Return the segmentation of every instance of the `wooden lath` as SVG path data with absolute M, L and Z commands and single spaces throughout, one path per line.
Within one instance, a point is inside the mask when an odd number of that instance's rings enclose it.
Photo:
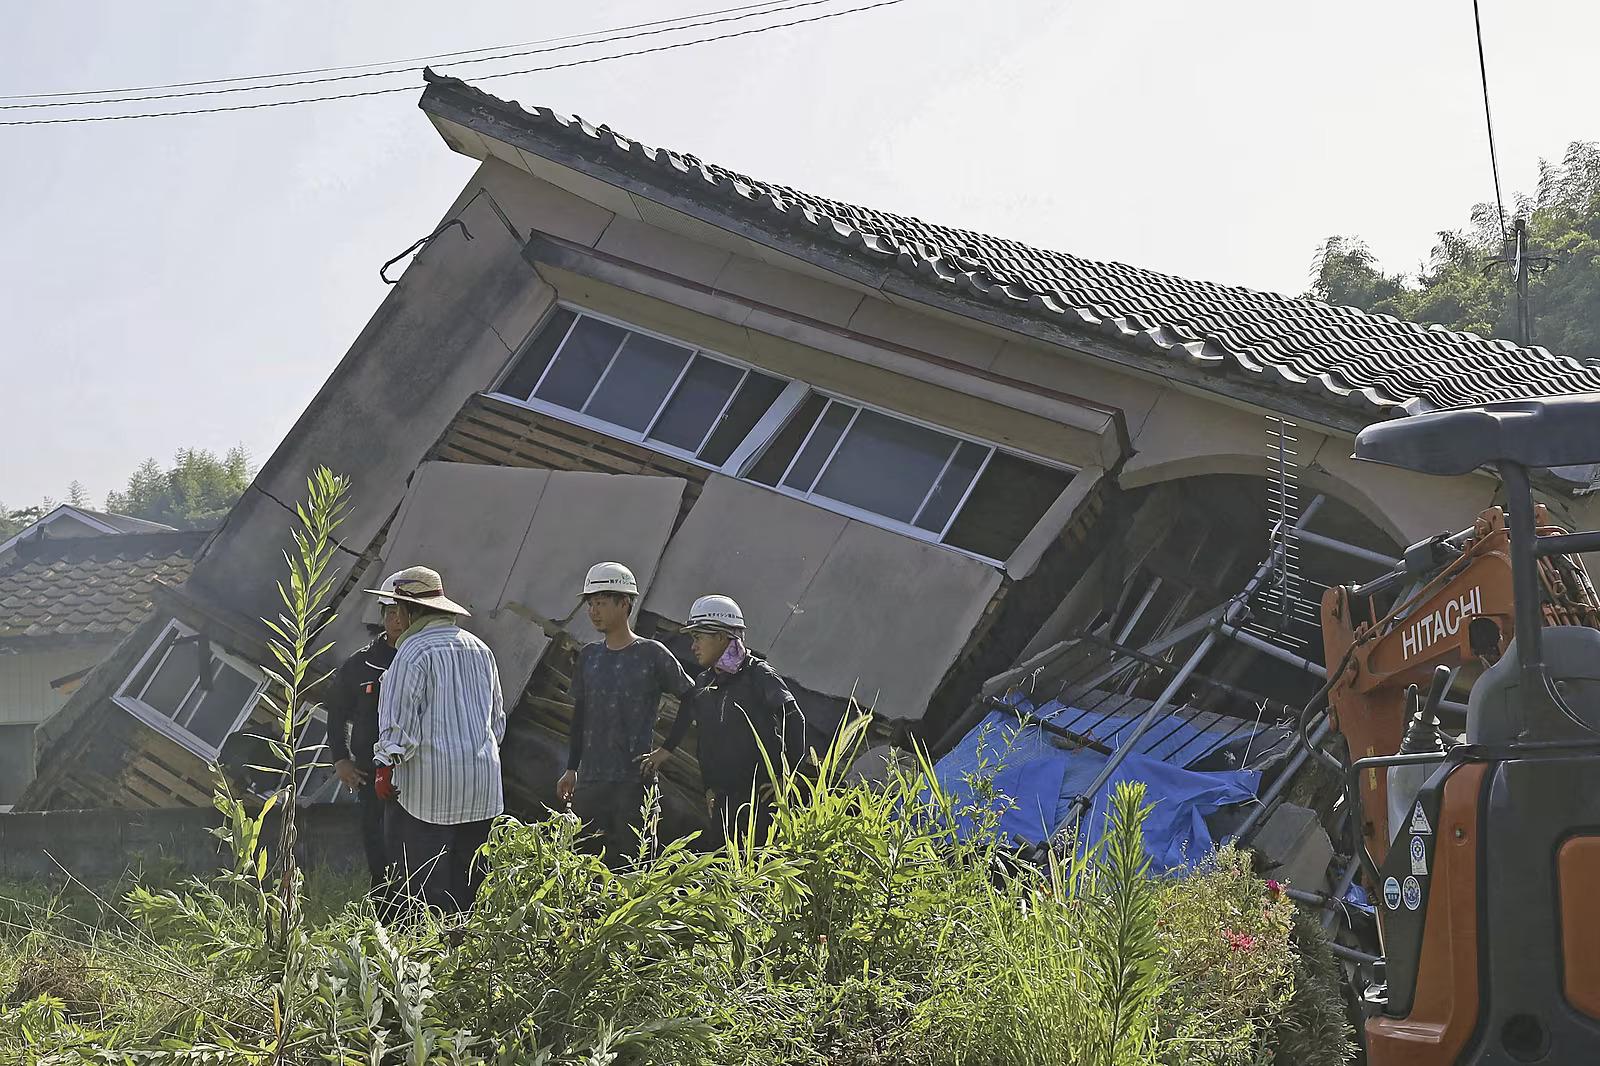
M 708 469 L 582 428 L 496 398 L 479 395 L 468 401 L 434 450 L 433 458 L 449 461 L 566 471 L 680 477 L 687 481 L 680 510 L 679 522 L 693 505 L 710 474 Z

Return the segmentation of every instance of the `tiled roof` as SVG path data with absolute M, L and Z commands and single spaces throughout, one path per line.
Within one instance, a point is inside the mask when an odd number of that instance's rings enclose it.
M 16 557 L 0 569 L 0 641 L 93 636 L 118 636 L 131 632 L 149 611 L 151 591 L 157 581 L 176 585 L 186 580 L 196 553 L 208 534 L 203 532 L 139 533 L 24 541 Z
M 1152 353 L 1211 369 L 1237 368 L 1285 386 L 1311 388 L 1376 415 L 1396 405 L 1412 412 L 1500 400 L 1600 391 L 1600 360 L 1593 364 L 1545 350 L 1422 325 L 1313 300 L 1185 279 L 1113 262 L 1103 262 L 850 204 L 759 181 L 682 153 L 651 148 L 603 127 L 540 108 L 526 109 L 430 71 L 423 106 L 447 98 L 500 124 L 509 123 L 532 136 L 575 146 L 590 156 L 599 148 L 609 165 L 639 180 L 715 198 L 749 226 L 827 241 L 852 254 L 888 262 L 928 283 L 1064 324 L 1075 331 L 1102 335 Z

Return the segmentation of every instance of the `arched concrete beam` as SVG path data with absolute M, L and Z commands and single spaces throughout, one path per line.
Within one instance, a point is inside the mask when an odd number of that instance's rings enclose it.
M 1440 532 L 1466 528 L 1493 500 L 1496 482 L 1483 474 L 1451 478 L 1431 477 L 1351 459 L 1351 441 L 1301 427 L 1293 431 L 1303 498 L 1316 491 L 1327 493 L 1353 506 L 1400 545 L 1412 544 Z M 1129 489 L 1206 474 L 1236 474 L 1265 477 L 1269 470 L 1269 421 L 1265 416 L 1170 390 L 1164 392 L 1132 441 L 1135 451 L 1118 476 L 1119 485 Z

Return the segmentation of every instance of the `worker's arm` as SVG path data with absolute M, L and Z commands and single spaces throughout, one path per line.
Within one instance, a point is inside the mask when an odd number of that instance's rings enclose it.
M 638 757 L 646 774 L 656 772 L 667 761 L 671 752 L 682 739 L 693 716 L 692 705 L 695 701 L 695 684 L 672 653 L 659 643 L 655 645 L 655 675 L 660 690 L 680 698 L 679 713 L 664 744 Z
M 694 681 L 688 676 L 675 656 L 663 646 L 658 644 L 655 666 L 658 685 L 662 691 L 681 698 L 694 687 Z
M 581 764 L 583 748 L 584 725 L 586 713 L 586 701 L 584 687 L 582 653 L 575 664 L 569 693 L 573 701 L 573 709 L 569 737 L 569 752 L 567 766 L 567 773 L 575 773 Z
M 505 709 L 501 682 L 496 663 L 491 654 L 489 661 L 489 669 L 491 681 L 491 714 L 490 725 L 497 745 L 503 742 L 507 724 L 507 714 Z
M 425 671 L 419 662 L 405 653 L 398 653 L 384 676 L 379 688 L 378 736 L 374 749 L 374 762 L 379 765 L 395 766 L 409 757 L 417 746 L 427 679 Z
M 697 688 L 680 697 L 678 713 L 662 745 L 663 749 L 669 752 L 675 750 L 685 737 L 696 716 L 697 711 L 704 689 Z
M 806 755 L 805 720 L 798 703 L 781 677 L 770 669 L 765 671 L 759 686 L 762 699 L 772 715 L 780 743 L 782 757 L 790 771 L 797 770 Z M 774 759 L 780 754 L 773 752 Z M 775 765 L 774 770 L 782 769 Z
M 327 693 L 322 702 L 327 715 L 327 743 L 329 759 L 334 763 L 350 760 L 349 737 L 355 699 L 350 677 L 350 659 L 342 663 L 328 680 Z

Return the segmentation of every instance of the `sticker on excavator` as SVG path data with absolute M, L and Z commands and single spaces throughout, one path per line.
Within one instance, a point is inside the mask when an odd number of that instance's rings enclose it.
M 1439 824 L 1444 776 L 1424 786 L 1400 819 L 1402 827 L 1410 827 L 1412 832 L 1398 834 L 1379 869 L 1376 885 L 1381 885 L 1384 906 L 1378 911 L 1386 968 L 1389 997 L 1385 1013 L 1389 1017 L 1407 1017 L 1415 1000 L 1417 973 L 1430 900 L 1430 882 L 1437 858 L 1435 850 L 1440 838 L 1434 830 Z
M 1411 874 L 1415 875 L 1426 876 L 1428 872 L 1427 853 L 1425 841 L 1419 836 L 1412 836 L 1410 843 Z

